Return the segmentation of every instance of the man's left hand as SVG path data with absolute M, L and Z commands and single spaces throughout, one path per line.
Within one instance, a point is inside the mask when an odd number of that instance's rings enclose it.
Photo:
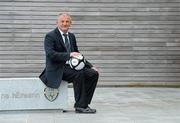
M 99 70 L 95 67 L 90 68 L 93 69 L 98 72 L 99 75 Z

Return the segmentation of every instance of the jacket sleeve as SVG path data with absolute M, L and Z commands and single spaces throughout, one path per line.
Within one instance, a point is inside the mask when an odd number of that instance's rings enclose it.
M 55 50 L 55 44 L 56 46 L 55 41 L 55 40 L 52 36 L 47 34 L 45 37 L 44 44 L 45 51 L 46 53 L 46 57 L 47 57 L 51 60 L 57 62 L 64 62 L 70 59 L 70 54 L 64 51 L 60 52 L 60 51 Z

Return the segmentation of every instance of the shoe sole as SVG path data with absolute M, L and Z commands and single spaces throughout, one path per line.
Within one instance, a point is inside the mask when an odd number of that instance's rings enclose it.
M 76 111 L 74 112 L 78 113 L 91 114 L 95 114 L 97 112 L 84 112 L 80 111 Z

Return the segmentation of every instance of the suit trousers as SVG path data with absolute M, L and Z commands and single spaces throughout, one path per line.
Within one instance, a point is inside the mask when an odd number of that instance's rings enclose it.
M 99 77 L 98 72 L 93 69 L 87 68 L 86 67 L 83 69 L 78 71 L 76 70 L 71 69 L 69 65 L 65 65 L 64 71 L 63 73 L 63 77 L 62 79 L 69 82 L 69 83 L 73 83 L 74 94 L 75 102 L 74 107 L 80 107 L 84 108 L 88 106 L 88 104 L 90 104 L 96 87 L 97 83 Z

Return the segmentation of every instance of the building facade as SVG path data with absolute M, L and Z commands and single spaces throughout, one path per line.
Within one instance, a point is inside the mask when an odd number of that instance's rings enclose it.
M 100 72 L 100 77 L 99 84 L 106 85 L 117 85 L 129 83 L 143 83 L 145 84 L 149 82 L 154 83 L 176 83 L 180 82 L 180 4 L 180 0 L 72 0 L 74 1 L 66 0 L 0 0 L 0 78 L 5 78 L 38 77 L 45 65 L 45 60 L 43 44 L 45 34 L 56 27 L 56 20 L 58 13 L 66 11 L 71 15 L 73 20 L 71 30 L 76 36 L 80 51 L 84 54 L 89 61 L 99 68 Z

